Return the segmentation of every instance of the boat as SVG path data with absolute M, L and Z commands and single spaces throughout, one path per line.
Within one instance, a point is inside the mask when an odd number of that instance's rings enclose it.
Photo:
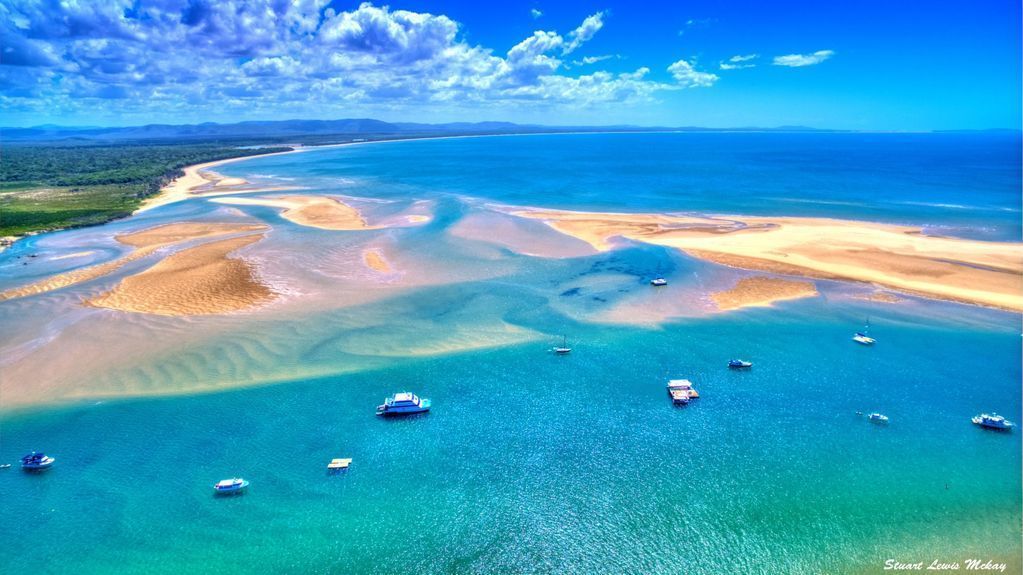
M 868 420 L 877 423 L 888 423 L 889 419 L 888 417 L 882 414 L 878 413 L 872 413 L 867 416 Z
M 26 470 L 44 470 L 49 468 L 54 464 L 55 459 L 40 452 L 33 452 L 21 458 L 22 468 Z
M 687 405 L 690 400 L 687 390 L 677 389 L 668 391 L 674 405 Z
M 689 399 L 694 399 L 699 398 L 699 394 L 693 387 L 691 382 L 687 379 L 678 379 L 674 380 L 670 380 L 666 386 L 669 394 L 674 398 L 675 392 L 681 392 Z
M 749 368 L 753 366 L 752 362 L 747 361 L 739 359 L 733 359 L 728 362 L 728 367 L 732 369 L 738 369 Z
M 657 278 L 653 279 L 649 282 L 653 286 L 660 287 L 668 285 L 668 283 L 666 279 L 662 277 Z
M 352 458 L 334 458 L 327 466 L 328 471 L 337 472 L 343 471 L 348 469 L 352 461 Z
M 0 464 L 0 469 L 7 469 L 11 467 L 11 464 Z
M 567 338 L 563 335 L 563 340 L 561 346 L 554 346 L 552 349 L 553 352 L 558 355 L 567 355 L 572 351 L 570 347 L 567 346 Z
M 986 428 L 1000 430 L 1011 430 L 1015 424 L 1007 420 L 1002 416 L 993 413 L 991 414 L 983 413 L 971 419 L 974 424 Z
M 220 494 L 224 494 L 239 493 L 249 486 L 249 482 L 241 478 L 232 478 L 230 479 L 225 479 L 220 481 L 213 486 L 215 493 Z
M 867 334 L 869 330 L 869 319 L 868 319 L 865 326 L 863 331 L 855 333 L 852 339 L 856 342 L 868 346 L 876 344 L 876 340 L 868 335 Z
M 395 394 L 391 397 L 386 398 L 383 404 L 377 407 L 377 415 L 383 416 L 400 415 L 407 415 L 428 412 L 430 409 L 431 403 L 429 399 L 421 398 L 410 392 L 401 392 Z

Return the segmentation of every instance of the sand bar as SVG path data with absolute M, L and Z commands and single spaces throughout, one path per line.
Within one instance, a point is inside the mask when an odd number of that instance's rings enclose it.
M 894 290 L 933 298 L 983 305 L 1018 311 L 1023 310 L 1023 243 L 992 242 L 925 235 L 916 227 L 846 220 L 780 217 L 701 217 L 658 214 L 610 214 L 548 210 L 515 210 L 514 215 L 541 220 L 560 232 L 586 241 L 601 252 L 612 249 L 616 238 L 674 247 L 696 257 L 739 268 L 815 278 L 850 280 L 871 283 Z
M 769 306 L 775 302 L 817 296 L 818 292 L 814 284 L 808 281 L 801 281 L 759 276 L 743 278 L 731 289 L 711 294 L 712 299 L 718 308 L 723 311 L 732 310 L 747 307 L 758 307 Z
M 145 257 L 161 248 L 185 241 L 220 236 L 227 234 L 265 230 L 266 226 L 258 224 L 182 222 L 159 226 L 116 236 L 117 242 L 137 248 L 131 253 L 111 261 L 55 275 L 28 285 L 10 289 L 0 293 L 0 301 L 48 292 L 99 278 L 114 272 L 129 263 Z
M 365 250 L 362 254 L 364 262 L 369 268 L 380 273 L 390 273 L 393 271 L 389 263 L 378 250 Z
M 248 197 L 219 197 L 208 201 L 232 205 L 273 207 L 282 209 L 281 217 L 300 225 L 329 230 L 361 230 L 378 229 L 378 226 L 369 226 L 358 210 L 341 201 L 331 197 L 317 196 L 291 195 L 293 196 L 247 198 Z
M 112 290 L 86 301 L 87 305 L 124 311 L 174 316 L 217 314 L 243 310 L 270 301 L 275 294 L 257 279 L 250 264 L 243 259 L 228 257 L 231 253 L 260 240 L 263 234 L 250 234 L 244 236 L 212 241 L 174 253 L 145 271 L 125 278 Z

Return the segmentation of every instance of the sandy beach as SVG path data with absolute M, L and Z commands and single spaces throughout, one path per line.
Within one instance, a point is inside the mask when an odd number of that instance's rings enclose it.
M 225 235 L 235 233 L 266 230 L 266 226 L 255 224 L 192 222 L 183 222 L 163 225 L 114 237 L 118 242 L 136 248 L 128 254 L 111 261 L 63 273 L 57 274 L 34 283 L 0 292 L 0 301 L 22 297 L 51 291 L 99 278 L 114 272 L 129 263 L 150 255 L 159 249 L 182 242 Z
M 205 243 L 173 254 L 143 272 L 125 278 L 112 290 L 86 301 L 87 305 L 125 311 L 164 315 L 200 315 L 226 313 L 246 309 L 271 300 L 274 292 L 257 280 L 251 266 L 244 259 L 229 257 L 231 253 L 262 239 L 263 235 L 258 233 Z
M 993 242 L 924 235 L 920 228 L 858 221 L 817 218 L 721 217 L 698 217 L 655 214 L 610 214 L 546 210 L 515 210 L 512 214 L 543 221 L 554 229 L 587 242 L 596 249 L 606 251 L 613 248 L 615 237 L 676 248 L 695 257 L 738 268 L 814 278 L 848 280 L 871 283 L 893 290 L 933 298 L 988 306 L 1017 311 L 1023 310 L 1023 243 Z

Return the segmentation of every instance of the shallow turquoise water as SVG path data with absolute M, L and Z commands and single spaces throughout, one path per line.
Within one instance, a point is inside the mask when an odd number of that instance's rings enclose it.
M 256 160 L 225 168 L 229 174 L 293 179 L 313 187 L 365 198 L 425 198 L 437 201 L 437 218 L 427 227 L 379 232 L 420 259 L 456 262 L 468 279 L 452 285 L 426 285 L 392 294 L 387 300 L 295 318 L 258 319 L 222 328 L 226 338 L 251 337 L 257 350 L 268 341 L 303 341 L 284 371 L 331 360 L 343 366 L 371 362 L 370 370 L 206 395 L 74 403 L 56 407 L 0 412 L 0 461 L 11 462 L 30 449 L 45 449 L 59 464 L 43 475 L 0 470 L 0 572 L 25 569 L 31 555 L 46 554 L 45 572 L 106 573 L 393 572 L 880 573 L 884 560 L 995 558 L 1020 569 L 1021 435 L 983 431 L 968 421 L 977 412 L 994 410 L 1020 421 L 1020 316 L 960 305 L 918 301 L 892 306 L 837 297 L 842 286 L 821 282 L 826 296 L 731 314 L 676 320 L 648 328 L 587 322 L 583 313 L 649 289 L 643 281 L 655 269 L 673 277 L 672 286 L 705 280 L 715 267 L 647 246 L 559 260 L 468 250 L 443 233 L 481 201 L 605 209 L 620 198 L 620 187 L 591 200 L 594 163 L 580 169 L 579 194 L 565 162 L 548 161 L 558 146 L 593 154 L 609 147 L 601 173 L 613 174 L 628 144 L 614 135 L 456 140 L 375 145 Z M 921 212 L 897 200 L 865 207 L 799 203 L 803 213 L 952 225 L 963 235 L 1018 236 L 1018 196 L 1010 200 L 1001 184 L 1019 176 L 1003 159 L 1004 144 L 993 143 L 981 177 L 935 202 L 980 205 L 978 209 L 933 207 Z M 700 185 L 727 188 L 728 166 L 713 163 L 714 183 L 689 174 L 683 185 L 673 172 L 643 175 L 628 209 L 791 213 L 766 199 L 784 187 L 799 195 L 807 176 L 799 169 L 749 191 L 707 200 Z M 389 345 L 411 349 L 454 332 L 474 332 L 496 320 L 545 334 L 567 333 L 575 350 L 567 358 L 550 355 L 546 340 L 418 358 L 373 357 Z M 385 422 L 372 414 L 383 395 L 407 388 L 433 399 L 434 411 L 425 417 Z M 917 144 L 886 185 L 889 195 L 916 179 L 910 202 L 935 192 L 934 175 L 910 167 L 948 165 L 945 156 L 920 160 Z M 270 246 L 325 245 L 330 233 L 287 226 L 271 209 L 245 210 L 277 225 Z M 691 378 L 703 397 L 686 408 L 672 408 L 663 387 L 667 376 Z M 253 483 L 244 496 L 214 499 L 211 483 L 238 473 Z M 192 378 L 220 372 L 199 349 L 176 357 Z M 190 202 L 148 214 L 154 222 L 208 212 L 210 204 Z M 457 153 L 471 155 L 465 170 L 428 174 L 425 165 Z M 523 166 L 514 176 L 478 167 L 483 157 L 503 158 L 506 151 Z M 869 315 L 878 346 L 863 349 L 848 339 Z M 767 154 L 738 136 L 723 158 Z M 326 476 L 325 462 L 340 456 L 355 458 L 350 473 Z M 736 355 L 756 362 L 749 372 L 729 372 L 724 363 Z M 536 191 L 561 169 L 564 195 Z M 856 411 L 887 413 L 890 426 L 870 425 Z M 0 318 L 13 323 L 16 313 L 47 314 L 1 304 Z M 55 234 L 16 249 L 42 249 L 61 238 Z M 152 370 L 174 378 L 174 355 Z M 216 356 L 229 344 L 202 343 Z M 0 255 L 0 267 L 19 253 Z M 770 154 L 755 169 L 769 170 Z M 816 142 L 804 154 L 818 158 Z

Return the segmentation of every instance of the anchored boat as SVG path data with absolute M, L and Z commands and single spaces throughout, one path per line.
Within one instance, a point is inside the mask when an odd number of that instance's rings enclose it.
M 994 413 L 990 414 L 983 413 L 971 419 L 973 423 L 982 427 L 999 430 L 1010 430 L 1015 424 L 1001 416 Z
M 869 318 L 862 332 L 856 332 L 852 339 L 856 342 L 868 346 L 876 344 L 876 340 L 868 335 L 867 334 L 869 330 Z
M 747 361 L 739 359 L 733 359 L 728 362 L 728 367 L 732 369 L 740 369 L 749 368 L 753 366 L 752 362 Z
M 36 471 L 48 469 L 53 465 L 55 459 L 40 452 L 33 452 L 21 458 L 21 464 L 23 469 L 31 471 Z
M 660 287 L 668 285 L 668 283 L 666 279 L 662 277 L 658 277 L 650 281 L 651 286 Z
M 213 486 L 213 488 L 216 494 L 228 494 L 239 493 L 249 486 L 249 482 L 241 478 L 233 478 L 220 481 Z
M 867 416 L 869 421 L 876 423 L 888 423 L 889 419 L 888 417 L 882 414 L 878 413 L 872 413 Z
M 553 347 L 552 350 L 555 354 L 561 355 L 565 355 L 569 354 L 572 350 L 571 348 L 567 346 L 567 339 L 564 335 L 563 338 L 562 345 Z
M 421 398 L 410 392 L 399 392 L 388 398 L 385 398 L 384 404 L 377 407 L 376 414 L 380 416 L 407 415 L 428 412 L 431 405 L 430 399 Z

